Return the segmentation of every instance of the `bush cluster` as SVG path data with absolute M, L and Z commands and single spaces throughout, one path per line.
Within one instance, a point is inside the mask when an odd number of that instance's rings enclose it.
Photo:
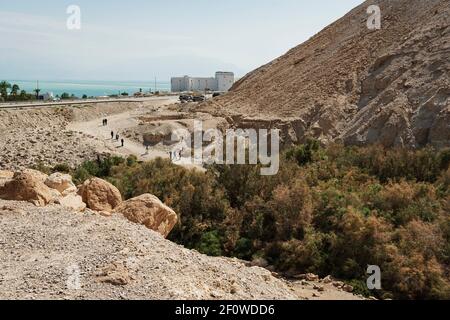
M 138 163 L 135 158 L 112 158 L 97 162 L 87 162 L 75 171 L 75 177 L 79 182 L 93 175 L 104 177 L 117 186 L 127 199 L 145 193 L 153 193 L 179 214 L 179 223 L 170 236 L 171 240 L 212 256 L 227 255 L 250 260 L 263 259 L 279 271 L 288 274 L 311 272 L 324 276 L 331 275 L 352 284 L 358 292 L 385 298 L 412 299 L 450 299 L 449 273 L 450 253 L 450 151 L 427 149 L 420 150 L 388 149 L 379 146 L 353 147 L 334 145 L 323 148 L 314 140 L 289 150 L 282 156 L 280 170 L 276 176 L 261 176 L 258 166 L 243 166 L 212 165 L 205 173 L 174 166 L 167 160 L 158 159 L 144 163 Z M 369 293 L 365 286 L 367 265 L 379 265 L 382 271 L 382 290 Z

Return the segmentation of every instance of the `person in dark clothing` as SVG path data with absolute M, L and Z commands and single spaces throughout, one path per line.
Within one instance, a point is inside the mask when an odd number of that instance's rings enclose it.
M 124 140 L 122 137 L 121 142 L 121 146 L 124 147 Z
M 114 139 L 114 133 L 115 132 L 111 131 L 111 139 Z
M 105 119 L 105 126 L 109 125 L 108 124 L 108 119 Z
M 120 134 L 116 134 L 116 141 L 119 141 L 120 136 L 118 135 Z

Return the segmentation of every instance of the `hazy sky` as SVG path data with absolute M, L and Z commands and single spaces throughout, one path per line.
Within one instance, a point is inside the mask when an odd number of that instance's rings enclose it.
M 239 77 L 281 55 L 293 47 L 301 43 L 364 1 L 362 0 L 199 0 L 130 0 L 126 1 L 110 0 L 75 0 L 71 1 L 53 0 L 30 1 L 26 0 L 0 0 L 0 79 L 83 80 L 150 80 L 156 76 L 161 80 L 167 80 L 172 76 L 188 74 L 199 76 L 210 76 L 217 70 L 234 71 Z M 71 31 L 66 28 L 67 15 L 66 10 L 69 5 L 78 5 L 81 10 L 81 30 Z

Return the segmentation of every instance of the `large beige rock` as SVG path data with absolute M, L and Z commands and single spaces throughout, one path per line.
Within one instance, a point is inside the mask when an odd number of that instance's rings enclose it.
M 128 219 L 133 222 L 145 225 L 146 227 L 159 233 L 165 237 L 167 237 L 177 222 L 177 215 L 173 210 L 161 202 L 156 196 L 149 194 L 145 194 L 124 202 L 118 207 L 116 208 L 115 212 L 123 215 Z
M 0 186 L 2 186 L 7 182 L 11 180 L 12 180 L 13 176 L 14 176 L 14 172 L 10 171 L 2 170 L 0 170 Z
M 5 200 L 26 201 L 30 202 L 38 206 L 44 206 L 50 203 L 54 198 L 50 188 L 47 187 L 42 180 L 43 176 L 34 171 L 25 170 L 25 171 L 15 173 L 11 181 L 8 181 L 4 186 L 0 187 L 0 198 Z
M 59 199 L 58 198 L 58 203 L 67 208 L 72 209 L 75 211 L 84 211 L 87 207 L 86 203 L 83 202 L 82 197 L 76 194 L 70 194 L 66 196 Z
M 70 175 L 66 174 L 59 173 L 55 173 L 46 178 L 45 184 L 50 188 L 58 190 L 61 194 L 66 195 L 73 193 L 76 193 L 77 189 L 73 182 L 72 183 L 72 178 Z
M 93 178 L 84 182 L 80 187 L 77 193 L 82 197 L 82 201 L 86 203 L 88 208 L 97 211 L 104 211 L 111 212 L 122 202 L 122 198 L 119 190 L 114 186 L 108 182 L 98 178 Z
M 37 170 L 31 169 L 25 169 L 22 171 L 21 172 L 33 177 L 34 178 L 38 180 L 43 183 L 45 183 L 45 182 L 48 177 L 48 175 Z
M 6 179 L 11 180 L 13 178 L 14 174 L 14 172 L 6 170 L 0 170 L 0 179 Z

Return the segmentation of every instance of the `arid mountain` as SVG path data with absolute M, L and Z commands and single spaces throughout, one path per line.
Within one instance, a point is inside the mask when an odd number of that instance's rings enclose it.
M 340 140 L 350 144 L 381 143 L 386 146 L 398 146 L 419 147 L 429 144 L 439 147 L 450 146 L 450 108 L 449 104 L 450 82 L 449 78 L 450 62 L 450 0 L 369 0 L 356 8 L 309 40 L 277 59 L 248 74 L 235 85 L 230 93 L 203 105 L 201 109 L 218 114 L 230 116 L 236 126 L 275 126 L 280 128 L 286 140 L 294 142 L 304 140 L 308 135 L 324 141 Z M 380 6 L 382 17 L 381 30 L 371 30 L 367 27 L 368 7 L 375 4 Z

